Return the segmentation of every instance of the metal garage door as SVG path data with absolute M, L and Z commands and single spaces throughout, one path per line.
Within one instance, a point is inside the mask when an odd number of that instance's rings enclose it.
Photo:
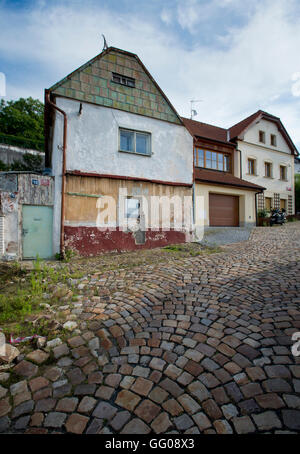
M 217 194 L 209 194 L 209 212 L 210 226 L 239 226 L 239 196 L 233 196 Z

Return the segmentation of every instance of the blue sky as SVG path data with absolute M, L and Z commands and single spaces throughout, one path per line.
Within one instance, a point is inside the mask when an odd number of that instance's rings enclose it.
M 228 127 L 260 108 L 280 117 L 295 143 L 300 149 L 300 61 L 299 57 L 300 41 L 300 0 L 99 0 L 47 0 L 0 0 L 0 72 L 5 73 L 7 85 L 5 100 L 29 96 L 43 99 L 43 91 L 70 72 L 100 52 L 102 48 L 101 33 L 105 35 L 109 45 L 132 51 L 138 55 L 181 115 L 189 116 L 191 99 L 202 99 L 195 108 L 198 112 L 197 120 Z

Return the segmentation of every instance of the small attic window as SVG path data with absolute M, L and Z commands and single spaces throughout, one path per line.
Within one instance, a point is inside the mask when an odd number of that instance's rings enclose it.
M 116 73 L 112 73 L 112 81 L 116 83 L 130 87 L 135 87 L 135 79 L 125 76 Z

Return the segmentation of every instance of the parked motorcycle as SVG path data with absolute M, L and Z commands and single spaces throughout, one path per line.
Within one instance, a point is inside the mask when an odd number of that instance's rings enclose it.
M 283 225 L 286 221 L 286 211 L 284 208 L 280 211 L 279 209 L 273 209 L 271 213 L 270 222 L 270 226 L 272 226 L 274 224 L 278 224 Z

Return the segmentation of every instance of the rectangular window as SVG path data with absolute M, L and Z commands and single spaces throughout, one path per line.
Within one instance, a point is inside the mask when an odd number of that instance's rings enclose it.
M 265 162 L 265 177 L 271 178 L 272 176 L 272 164 L 267 162 Z
M 211 169 L 228 172 L 230 169 L 230 156 L 223 153 L 209 151 L 198 148 L 195 148 L 195 167 L 201 167 Z
M 270 143 L 272 146 L 276 146 L 277 144 L 276 135 L 272 134 L 270 136 Z
M 253 159 L 248 159 L 248 174 L 251 175 L 255 175 L 255 160 Z
M 286 181 L 287 179 L 287 170 L 286 166 L 280 166 L 280 180 Z
M 204 167 L 204 150 L 197 148 L 195 150 L 195 166 L 198 167 Z
M 259 142 L 264 143 L 265 143 L 265 132 L 260 130 L 259 133 Z
M 139 199 L 130 197 L 129 197 L 125 199 L 125 217 L 128 219 L 136 219 L 136 220 L 140 218 L 140 203 Z
M 124 129 L 120 129 L 120 149 L 119 151 L 135 153 L 138 154 L 151 156 L 151 146 L 150 135 L 149 133 L 145 133 Z
M 135 86 L 135 79 L 125 76 L 116 73 L 112 73 L 112 81 L 119 84 L 134 88 Z

